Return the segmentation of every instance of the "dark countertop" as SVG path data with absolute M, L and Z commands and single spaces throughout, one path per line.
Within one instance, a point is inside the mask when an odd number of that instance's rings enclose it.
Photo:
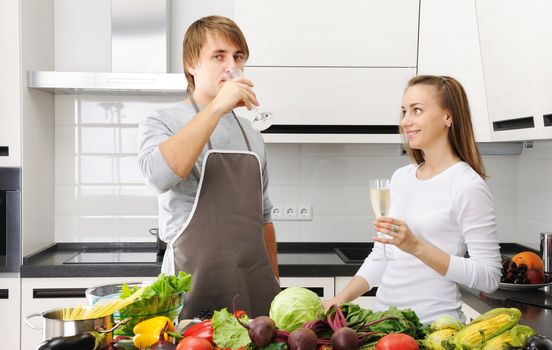
M 21 277 L 142 277 L 157 276 L 160 272 L 162 257 L 157 255 L 156 243 L 120 243 L 56 243 L 42 250 L 25 257 L 21 269 Z M 372 248 L 372 243 L 278 243 L 278 249 L 280 276 L 285 277 L 320 277 L 353 276 L 361 265 L 360 256 L 366 256 Z M 495 293 L 487 295 L 476 290 L 461 287 L 464 302 L 480 313 L 499 307 L 516 307 L 523 312 L 521 323 L 531 326 L 541 334 L 552 338 L 552 309 L 538 307 L 510 300 L 507 296 L 528 300 L 536 299 L 542 295 L 552 299 L 552 290 L 525 291 L 504 293 L 501 289 Z M 504 255 L 512 255 L 519 251 L 535 249 L 512 243 L 502 243 L 501 250 Z M 351 257 L 358 260 L 342 260 L 342 252 L 336 252 L 334 248 L 340 248 L 343 252 L 350 251 Z
M 114 243 L 56 243 L 24 258 L 20 273 L 22 278 L 29 277 L 142 277 L 157 276 L 160 272 L 163 257 L 157 254 L 156 243 Z M 372 243 L 278 243 L 278 252 L 279 269 L 281 277 L 319 277 L 350 276 L 354 275 L 360 266 L 362 261 L 345 263 L 334 250 L 335 247 L 350 248 L 356 251 L 361 251 L 363 256 L 367 255 L 372 248 Z

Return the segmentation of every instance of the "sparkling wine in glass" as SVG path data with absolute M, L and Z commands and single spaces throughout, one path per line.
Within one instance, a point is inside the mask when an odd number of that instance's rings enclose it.
M 253 109 L 256 114 L 254 118 L 251 122 L 254 129 L 258 131 L 262 131 L 268 129 L 272 125 L 274 118 L 271 112 L 265 111 L 260 112 L 255 105 L 252 105 Z M 233 68 L 226 72 L 226 78 L 231 79 L 243 76 L 243 71 L 238 68 Z
M 370 181 L 370 194 L 371 202 L 374 213 L 376 217 L 387 216 L 389 211 L 390 203 L 391 199 L 390 188 L 390 179 L 376 179 Z M 386 251 L 386 244 L 383 244 L 383 260 L 393 260 L 387 256 Z M 377 232 L 378 236 L 383 238 L 387 237 L 383 233 Z

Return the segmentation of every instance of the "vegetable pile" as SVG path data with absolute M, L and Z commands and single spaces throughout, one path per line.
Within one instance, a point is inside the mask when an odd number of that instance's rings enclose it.
M 262 316 L 250 320 L 246 317 L 237 317 L 225 309 L 215 312 L 212 321 L 214 333 L 213 342 L 220 348 L 236 350 L 242 348 L 264 350 L 276 350 L 280 349 L 299 350 L 349 350 L 366 349 L 391 350 L 398 348 L 389 347 L 398 337 L 402 345 L 406 339 L 418 347 L 415 339 L 423 340 L 429 328 L 423 326 L 414 312 L 410 309 L 402 310 L 391 308 L 384 312 L 373 312 L 351 303 L 333 306 L 324 313 L 319 297 L 308 289 L 294 287 L 286 289 L 276 296 L 271 305 L 270 317 Z

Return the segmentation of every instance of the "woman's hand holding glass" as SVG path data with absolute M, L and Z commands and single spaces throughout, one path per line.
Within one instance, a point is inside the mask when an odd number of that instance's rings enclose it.
M 379 236 L 372 238 L 376 241 L 385 244 L 391 244 L 396 246 L 403 251 L 410 254 L 415 255 L 420 242 L 418 238 L 414 235 L 406 223 L 400 220 L 390 217 L 378 217 L 374 222 L 374 227 L 376 231 L 386 234 L 389 238 Z

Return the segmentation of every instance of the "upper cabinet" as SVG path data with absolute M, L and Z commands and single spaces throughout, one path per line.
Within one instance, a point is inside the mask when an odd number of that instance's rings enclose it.
M 485 82 L 485 91 L 487 98 L 489 116 L 493 141 L 505 141 L 550 138 L 552 134 L 549 127 L 545 126 L 547 119 L 546 114 L 552 113 L 550 78 L 552 77 L 552 69 L 550 64 L 552 57 L 552 24 L 549 19 L 552 12 L 552 6 L 547 0 L 537 0 L 529 2 L 506 2 L 495 0 L 476 1 L 477 17 Z
M 339 133 L 337 126 L 356 126 L 346 132 L 365 136 L 355 137 L 350 135 L 345 138 L 353 142 L 400 142 L 397 132 L 402 94 L 407 81 L 416 74 L 419 2 L 413 1 L 356 0 L 346 6 L 337 6 L 335 2 L 326 0 L 320 1 L 310 0 L 302 1 L 280 0 L 276 1 L 234 0 L 234 18 L 244 33 L 250 49 L 250 57 L 247 63 L 246 74 L 252 78 L 262 108 L 271 111 L 275 116 L 275 125 L 288 126 L 292 133 L 300 133 L 307 128 L 305 134 L 292 137 L 265 133 L 265 140 L 276 142 L 280 140 L 301 142 L 328 141 L 328 134 Z M 313 139 L 312 134 L 316 129 L 327 135 Z M 242 111 L 242 115 L 250 115 L 254 112 Z M 324 130 L 315 127 L 324 126 Z M 312 127 L 300 129 L 307 125 Z
M 481 60 L 475 6 L 474 2 L 467 1 L 435 0 L 422 0 L 420 17 L 418 74 L 445 75 L 454 77 L 462 83 L 468 96 L 475 135 L 478 142 L 491 142 L 490 128 L 485 93 L 485 85 Z
M 415 1 L 387 0 L 353 0 L 343 4 L 327 0 L 270 0 L 266 1 L 246 0 L 235 0 L 234 18 L 244 33 L 251 50 L 248 66 L 346 67 L 416 67 L 419 2 Z
M 21 78 L 20 61 L 19 28 L 19 1 L 15 0 L 0 1 L 0 51 L 2 54 L 0 57 L 0 75 L 2 79 L 0 86 L 0 106 L 2 106 L 2 112 L 0 115 L 0 166 L 13 167 L 19 167 L 21 164 L 21 154 L 20 156 L 21 144 L 20 130 L 21 122 L 20 99 L 20 82 Z
M 552 139 L 552 39 L 552 22 L 550 18 L 552 15 L 552 2 L 545 0 L 534 0 L 526 4 L 531 7 L 532 19 L 531 23 L 533 36 L 534 46 L 532 53 L 534 65 L 537 69 L 534 75 L 535 83 L 537 110 L 537 115 L 542 115 L 542 119 L 536 123 L 542 126 L 539 138 Z

